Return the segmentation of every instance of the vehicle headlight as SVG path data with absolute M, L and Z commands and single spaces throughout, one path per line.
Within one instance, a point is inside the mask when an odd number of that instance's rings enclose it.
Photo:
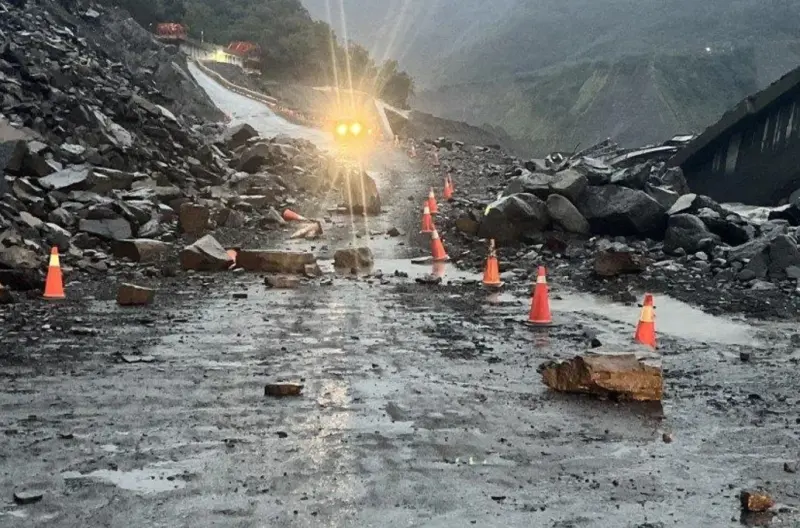
M 343 124 L 339 124 L 336 128 L 336 131 L 338 135 L 343 136 L 347 134 L 348 130 L 348 128 L 346 124 L 342 123 Z
M 351 125 L 350 130 L 351 131 L 353 135 L 359 135 L 362 131 L 362 126 L 360 123 L 356 122 Z

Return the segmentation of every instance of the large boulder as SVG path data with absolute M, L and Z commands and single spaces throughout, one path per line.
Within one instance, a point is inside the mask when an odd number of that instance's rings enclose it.
M 560 228 L 566 232 L 587 235 L 590 233 L 590 227 L 588 222 L 578 210 L 566 197 L 556 194 L 552 194 L 547 199 L 546 203 L 548 213 L 552 220 L 555 226 Z
M 360 248 L 350 248 L 337 250 L 334 255 L 334 267 L 348 269 L 370 269 L 374 264 L 374 258 L 370 249 L 365 246 Z
M 243 250 L 238 253 L 237 258 L 237 266 L 249 271 L 272 273 L 287 273 L 304 274 L 306 270 L 306 265 L 316 264 L 316 259 L 313 253 L 301 252 L 264 250 L 253 249 L 255 250 Z
M 646 183 L 644 189 L 646 193 L 662 205 L 665 209 L 669 210 L 675 203 L 678 199 L 680 195 L 673 190 L 663 186 L 659 186 Z
M 569 169 L 553 174 L 538 172 L 531 173 L 527 172 L 510 180 L 503 195 L 510 196 L 514 194 L 525 193 L 532 194 L 543 200 L 552 194 L 559 194 L 575 202 L 588 185 L 587 177 L 574 170 Z
M 126 258 L 134 262 L 147 263 L 158 262 L 166 253 L 170 246 L 166 243 L 161 241 L 148 239 L 130 239 L 116 242 L 113 247 L 113 253 L 116 258 Z
M 608 398 L 618 400 L 661 401 L 663 394 L 663 378 L 660 358 L 656 354 L 636 348 L 630 352 L 619 352 L 601 349 L 596 349 L 567 361 L 546 363 L 540 369 L 544 383 L 553 390 L 564 392 L 592 394 L 602 398 Z
M 222 271 L 230 268 L 234 262 L 225 249 L 210 235 L 206 235 L 184 249 L 180 255 L 180 260 L 181 266 L 184 270 L 207 271 Z
M 258 132 L 253 127 L 246 123 L 229 128 L 222 136 L 222 140 L 227 147 L 231 150 L 234 150 L 243 145 L 250 139 L 258 136 Z
M 754 237 L 756 231 L 754 226 L 750 224 L 743 218 L 737 214 L 731 213 L 724 216 L 718 212 L 708 208 L 703 208 L 698 211 L 697 215 L 711 232 L 718 236 L 726 243 L 732 246 L 737 246 L 746 243 Z
M 691 193 L 682 195 L 678 199 L 668 211 L 668 215 L 683 214 L 681 213 L 694 214 L 698 214 L 700 210 L 706 208 L 716 212 L 722 215 L 727 213 L 724 208 L 708 196 Z
M 708 249 L 709 243 L 716 244 L 720 243 L 720 237 L 712 233 L 699 217 L 691 214 L 679 214 L 670 216 L 664 240 L 664 251 L 668 253 L 674 253 L 679 247 L 690 253 L 693 253 L 701 250 Z
M 614 185 L 588 186 L 576 205 L 580 211 L 588 221 L 593 232 L 598 234 L 647 236 L 659 239 L 663 237 L 666 226 L 667 217 L 665 208 L 655 200 L 642 191 Z
M 778 235 L 768 247 L 768 257 L 769 259 L 768 272 L 769 277 L 774 280 L 782 280 L 787 278 L 786 269 L 792 266 L 800 266 L 800 250 L 798 250 L 797 243 L 793 238 L 787 235 Z
M 526 235 L 542 231 L 550 225 L 550 219 L 546 204 L 541 200 L 532 194 L 522 193 L 501 198 L 490 205 L 486 214 L 482 220 L 478 232 L 478 237 L 494 239 L 501 243 L 513 242 L 519 240 Z
M 130 223 L 126 220 L 122 218 L 105 218 L 101 219 L 80 219 L 78 226 L 78 231 L 88 233 L 107 240 L 122 240 L 131 238 L 132 230 Z
M 259 142 L 246 149 L 239 158 L 236 165 L 236 170 L 252 174 L 257 172 L 266 164 L 271 160 L 275 149 L 272 144 L 264 142 Z

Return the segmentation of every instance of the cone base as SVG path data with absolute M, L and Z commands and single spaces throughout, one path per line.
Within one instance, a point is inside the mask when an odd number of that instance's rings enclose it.
M 543 328 L 556 327 L 561 325 L 553 321 L 547 322 L 536 322 L 528 320 L 529 321 L 525 321 L 525 325 L 534 328 Z
M 445 256 L 447 257 L 438 258 L 434 258 L 433 257 L 432 262 L 438 263 L 447 262 L 450 260 L 449 257 Z
M 65 295 L 43 295 L 42 299 L 49 300 L 63 300 L 67 299 Z
M 501 281 L 494 283 L 490 283 L 482 282 L 482 286 L 485 288 L 490 289 L 499 289 L 503 287 L 505 283 Z

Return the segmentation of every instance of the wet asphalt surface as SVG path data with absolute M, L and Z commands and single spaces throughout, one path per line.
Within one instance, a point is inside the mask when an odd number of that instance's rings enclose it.
M 398 152 L 384 151 L 372 161 L 387 211 L 377 219 L 334 217 L 322 241 L 280 241 L 278 247 L 313 249 L 323 259 L 342 246 L 371 246 L 381 272 L 362 277 L 334 276 L 330 286 L 312 280 L 293 290 L 268 290 L 257 274 L 181 275 L 164 283 L 153 307 L 129 310 L 117 307 L 101 284 L 92 293 L 54 306 L 32 298 L 2 309 L 0 368 L 0 526 L 321 526 L 718 527 L 742 525 L 737 498 L 740 489 L 763 486 L 780 504 L 771 526 L 800 526 L 800 479 L 783 466 L 800 459 L 799 350 L 793 327 L 712 317 L 665 298 L 660 303 L 657 322 L 665 367 L 665 406 L 621 404 L 547 392 L 535 370 L 541 362 L 586 351 L 589 332 L 609 345 L 628 345 L 639 310 L 551 286 L 557 327 L 537 332 L 521 324 L 527 314 L 527 290 L 490 294 L 473 284 L 478 275 L 447 266 L 442 286 L 418 285 L 413 279 L 432 271 L 407 260 L 427 252 L 427 241 L 418 234 L 418 206 L 436 176 Z M 305 387 L 300 398 L 265 398 L 264 384 L 277 381 L 301 382 Z M 14 491 L 40 489 L 44 499 L 28 506 L 13 503 Z M 224 110 L 246 121 L 250 107 L 235 100 Z M 145 357 L 153 362 L 125 363 L 120 354 Z M 382 234 L 391 226 L 406 233 L 396 239 Z

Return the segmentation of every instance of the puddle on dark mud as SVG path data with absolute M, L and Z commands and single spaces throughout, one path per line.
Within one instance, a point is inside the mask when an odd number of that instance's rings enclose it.
M 186 483 L 180 476 L 189 472 L 193 472 L 199 467 L 195 461 L 184 461 L 155 464 L 144 468 L 127 471 L 101 469 L 84 474 L 77 471 L 70 471 L 60 474 L 66 480 L 88 479 L 112 484 L 121 489 L 146 494 L 162 493 L 185 487 Z
M 450 281 L 457 282 L 479 281 L 480 275 L 466 271 L 460 270 L 451 263 L 434 263 L 416 264 L 410 259 L 376 259 L 371 269 L 361 271 L 365 274 L 376 275 L 380 274 L 388 278 L 393 277 L 397 274 L 412 280 L 431 275 L 441 278 L 444 284 Z M 332 260 L 317 261 L 324 273 L 335 273 L 341 276 L 349 275 L 349 270 L 340 270 L 334 269 Z

